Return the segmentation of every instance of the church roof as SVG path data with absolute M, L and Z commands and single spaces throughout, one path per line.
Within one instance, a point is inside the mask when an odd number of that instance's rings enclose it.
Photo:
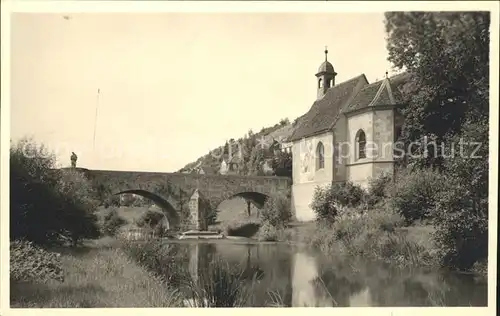
M 363 109 L 369 106 L 375 106 L 399 104 L 403 102 L 401 92 L 400 94 L 400 89 L 408 80 L 408 73 L 402 73 L 387 79 L 381 80 L 363 87 L 357 94 L 349 104 L 346 110 L 346 113 Z
M 298 120 L 294 131 L 290 139 L 292 141 L 313 135 L 330 129 L 338 117 L 341 111 L 349 101 L 364 85 L 369 84 L 364 74 L 363 74 L 334 86 L 332 88 L 328 89 L 324 97 L 314 102 L 310 110 L 302 117 Z
M 363 109 L 369 106 L 390 105 L 400 104 L 403 102 L 402 98 L 402 94 L 400 90 L 407 81 L 409 77 L 408 73 L 404 73 L 370 84 L 363 74 L 334 86 L 327 91 L 324 97 L 316 101 L 308 112 L 303 116 L 298 119 L 293 133 L 289 141 L 293 141 L 331 130 L 341 113 L 347 113 Z

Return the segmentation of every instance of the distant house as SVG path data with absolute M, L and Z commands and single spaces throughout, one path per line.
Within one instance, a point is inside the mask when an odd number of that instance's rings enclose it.
M 238 173 L 238 172 L 243 165 L 243 160 L 241 156 L 242 155 L 234 155 L 229 159 L 228 166 L 228 173 L 233 174 Z
M 221 163 L 219 172 L 222 176 L 223 175 L 227 174 L 228 170 L 228 166 L 225 160 L 223 159 Z

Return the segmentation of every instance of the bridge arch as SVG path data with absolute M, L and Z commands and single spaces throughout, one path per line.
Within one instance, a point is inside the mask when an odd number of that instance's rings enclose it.
M 118 196 L 122 194 L 133 194 L 141 196 L 150 200 L 161 209 L 164 213 L 167 219 L 169 227 L 175 226 L 179 221 L 179 215 L 175 209 L 170 202 L 163 198 L 158 195 L 148 191 L 139 189 L 131 189 L 129 190 L 124 190 L 117 193 L 113 194 L 114 196 Z
M 222 202 L 238 197 L 242 198 L 246 201 L 252 202 L 258 209 L 262 208 L 267 200 L 270 196 L 268 194 L 252 190 L 247 190 L 249 191 L 241 191 L 239 192 L 226 194 L 222 196 L 219 200 L 217 200 L 215 207 L 218 208 Z

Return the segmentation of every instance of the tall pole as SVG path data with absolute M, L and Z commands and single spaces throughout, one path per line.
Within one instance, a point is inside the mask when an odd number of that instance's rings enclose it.
M 100 88 L 98 88 L 97 93 L 97 99 L 95 113 L 94 129 L 93 140 L 93 150 L 95 154 L 95 146 L 96 134 L 97 120 L 98 110 L 100 98 Z

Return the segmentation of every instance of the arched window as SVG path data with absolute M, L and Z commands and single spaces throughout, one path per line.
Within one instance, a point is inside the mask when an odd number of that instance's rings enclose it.
M 357 133 L 356 135 L 357 155 L 356 159 L 361 159 L 366 158 L 366 136 L 363 130 L 360 129 Z
M 321 143 L 323 142 L 319 142 L 317 146 L 316 153 L 316 170 L 323 169 L 324 167 L 324 145 Z
M 318 82 L 318 88 L 323 88 L 323 80 L 321 77 Z

